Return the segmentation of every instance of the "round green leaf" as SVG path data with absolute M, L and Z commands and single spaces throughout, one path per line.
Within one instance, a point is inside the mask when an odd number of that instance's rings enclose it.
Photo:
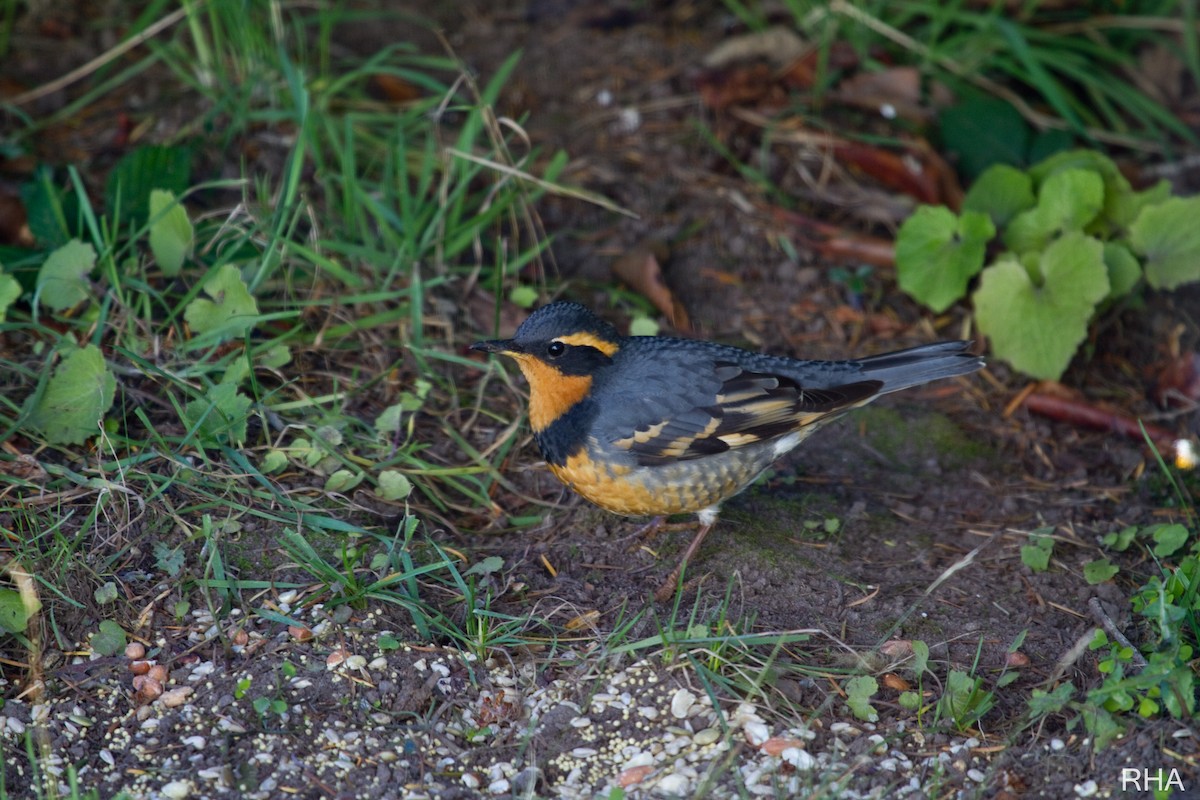
M 1109 292 L 1109 283 L 1103 257 L 1103 246 L 1098 240 L 1077 232 L 1067 234 L 1049 246 L 1037 261 L 1042 281 L 1040 286 L 1036 285 L 1023 265 L 1011 257 L 1006 257 L 985 269 L 974 297 L 977 321 L 981 331 L 989 336 L 995 354 L 1026 374 L 1043 379 L 1058 379 L 1065 370 L 1077 348 L 1087 335 L 1087 327 L 1096 306 Z
M 411 481 L 403 473 L 393 470 L 384 470 L 379 476 L 376 494 L 385 500 L 398 501 L 406 499 L 412 491 Z
M 1118 571 L 1118 567 L 1106 559 L 1097 559 L 1086 564 L 1083 569 L 1083 573 L 1086 581 L 1092 585 L 1102 583 L 1109 580 L 1116 575 Z
M 1026 172 L 1004 164 L 990 166 L 972 185 L 963 200 L 962 209 L 987 214 L 997 228 L 1003 228 L 1017 214 L 1036 206 L 1032 180 Z
M 327 479 L 324 487 L 326 492 L 345 492 L 351 490 L 363 480 L 364 476 L 361 472 L 357 472 L 345 469 L 339 469 L 331 474 Z
M 1098 215 L 1104 203 L 1104 185 L 1100 174 L 1083 169 L 1065 169 L 1049 175 L 1039 188 L 1037 206 L 1015 216 L 1005 232 L 1004 241 L 1009 248 L 1018 253 L 1041 251 L 1057 236 L 1067 231 L 1080 231 Z
M 116 382 L 99 349 L 92 344 L 82 348 L 74 349 L 64 357 L 41 393 L 30 397 L 34 401 L 27 419 L 29 425 L 43 433 L 49 442 L 57 444 L 80 444 L 99 432 L 99 425 L 114 400 Z
M 95 251 L 91 245 L 75 239 L 54 250 L 42 265 L 38 273 L 36 295 L 39 303 L 54 311 L 65 311 L 83 302 L 91 296 L 91 288 L 86 278 L 95 266 L 96 256 Z
M 1130 227 L 1130 242 L 1134 250 L 1145 258 L 1145 274 L 1148 283 L 1155 288 L 1172 289 L 1182 284 L 1200 280 L 1200 196 L 1187 198 L 1173 198 L 1158 205 L 1145 207 Z
M 995 228 L 988 216 L 980 212 L 966 211 L 960 218 L 944 207 L 922 206 L 904 222 L 897 236 L 896 249 L 897 278 L 901 289 L 936 312 L 941 312 L 964 296 L 968 282 L 983 266 L 987 243 L 995 234 Z

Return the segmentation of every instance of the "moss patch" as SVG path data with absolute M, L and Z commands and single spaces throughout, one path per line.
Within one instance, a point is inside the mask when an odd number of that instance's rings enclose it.
M 936 458 L 943 469 L 955 469 L 971 463 L 992 458 L 995 452 L 985 443 L 970 436 L 947 416 L 934 412 L 913 416 L 906 416 L 892 407 L 872 405 L 855 412 L 849 423 L 864 433 L 867 443 L 891 460 L 916 467 L 931 458 Z

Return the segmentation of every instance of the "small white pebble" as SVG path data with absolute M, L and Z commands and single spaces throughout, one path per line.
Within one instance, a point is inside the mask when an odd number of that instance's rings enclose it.
M 488 787 L 488 791 L 494 794 L 507 794 L 510 790 L 510 782 L 504 778 L 491 782 Z
M 1074 791 L 1076 795 L 1082 798 L 1091 797 L 1095 795 L 1098 790 L 1098 783 L 1094 780 L 1089 780 L 1085 782 L 1074 786 Z
M 477 789 L 480 785 L 480 780 L 476 774 L 469 772 L 464 772 L 461 778 L 462 783 L 469 789 Z
M 172 781 L 162 786 L 160 790 L 161 795 L 169 800 L 183 800 L 189 796 L 193 790 L 193 786 L 190 780 L 180 780 L 178 781 Z
M 206 737 L 199 735 L 185 736 L 180 740 L 183 745 L 191 747 L 196 750 L 203 750 L 206 745 Z
M 756 747 L 760 745 L 770 737 L 770 732 L 768 727 L 764 722 L 758 721 L 754 721 L 746 724 L 744 730 L 747 741 L 752 745 Z
M 666 795 L 685 795 L 689 782 L 687 777 L 678 773 L 672 773 L 664 776 L 658 780 L 654 787 L 654 791 L 659 794 Z
M 1061 751 L 1065 748 L 1065 744 L 1062 739 L 1057 738 L 1052 738 L 1049 743 L 1050 749 L 1054 751 Z
M 702 730 L 695 734 L 692 741 L 699 746 L 705 746 L 713 744 L 720 739 L 721 733 L 719 729 L 714 727 L 710 727 Z
M 815 764 L 815 760 L 812 755 L 800 748 L 787 748 L 781 754 L 782 760 L 790 764 L 799 770 L 811 770 Z
M 683 719 L 687 717 L 689 709 L 696 700 L 696 696 L 687 689 L 681 688 L 676 691 L 672 697 L 670 705 L 672 716 L 678 719 Z
M 978 783 L 983 783 L 985 779 L 985 775 L 981 770 L 974 768 L 967 770 L 966 776 L 972 781 Z

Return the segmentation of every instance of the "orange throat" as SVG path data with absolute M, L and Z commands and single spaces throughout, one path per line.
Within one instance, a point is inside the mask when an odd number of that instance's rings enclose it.
M 516 357 L 519 367 L 530 385 L 530 397 L 529 416 L 531 427 L 536 434 L 542 432 L 571 408 L 587 396 L 591 388 L 592 378 L 586 375 L 574 376 L 564 375 L 554 368 L 533 357 L 523 354 Z

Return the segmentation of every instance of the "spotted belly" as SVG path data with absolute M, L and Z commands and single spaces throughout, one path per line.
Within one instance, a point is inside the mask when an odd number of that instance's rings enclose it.
M 586 447 L 569 456 L 563 464 L 550 464 L 551 471 L 567 486 L 593 503 L 613 513 L 633 516 L 693 513 L 712 508 L 746 488 L 775 460 L 776 454 L 770 446 L 745 448 L 708 457 L 652 466 L 643 466 L 598 456 L 594 448 Z

